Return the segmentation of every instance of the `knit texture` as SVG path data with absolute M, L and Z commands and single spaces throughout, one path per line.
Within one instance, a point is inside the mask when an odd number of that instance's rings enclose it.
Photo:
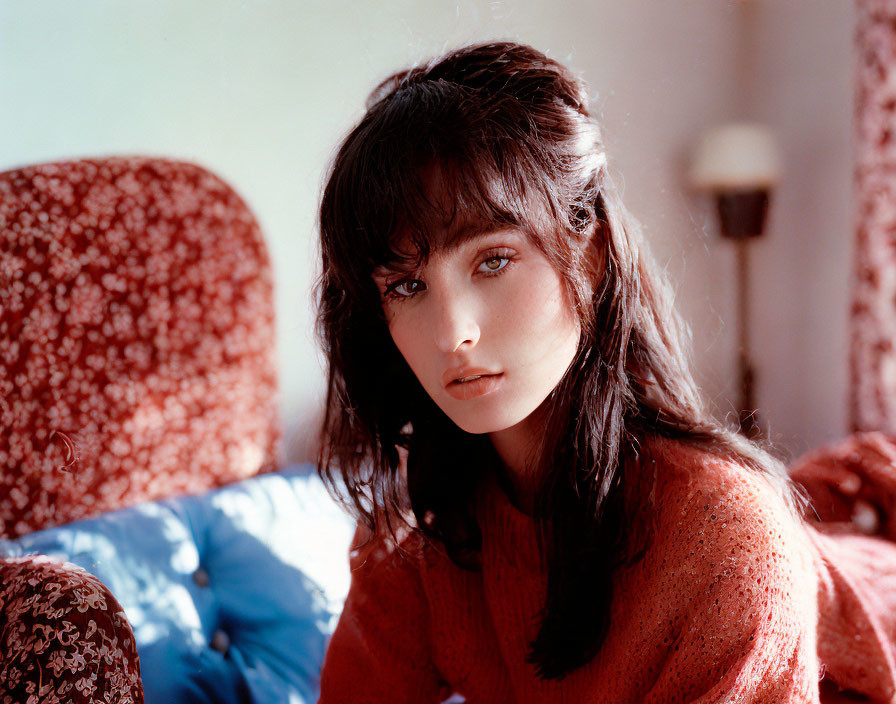
M 862 541 L 865 551 L 887 548 L 891 566 L 896 564 L 892 543 L 855 536 L 826 536 L 790 515 L 773 484 L 751 470 L 670 441 L 659 441 L 641 471 L 648 471 L 655 505 L 644 513 L 656 529 L 654 541 L 642 560 L 615 573 L 609 636 L 593 660 L 561 680 L 540 680 L 525 657 L 538 629 L 546 592 L 546 576 L 532 518 L 516 509 L 491 476 L 483 477 L 477 498 L 477 513 L 483 535 L 481 574 L 458 569 L 440 549 L 412 533 L 395 550 L 388 539 L 377 539 L 352 555 L 352 585 L 340 620 L 330 643 L 322 674 L 321 703 L 356 702 L 440 702 L 456 691 L 470 703 L 625 702 L 739 702 L 752 703 L 818 702 L 823 665 L 819 658 L 818 633 L 827 639 L 825 666 L 838 672 L 840 686 L 861 685 L 878 696 L 892 696 L 892 633 L 868 631 L 868 620 L 858 625 L 849 615 L 886 608 L 870 579 L 859 585 L 842 572 L 873 569 L 869 559 L 844 561 L 838 553 L 840 538 Z M 848 641 L 862 636 L 871 659 L 856 663 Z

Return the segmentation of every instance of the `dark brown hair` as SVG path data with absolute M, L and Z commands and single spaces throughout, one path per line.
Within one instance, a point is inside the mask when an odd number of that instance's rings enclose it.
M 480 477 L 498 458 L 487 436 L 464 433 L 430 400 L 391 340 L 372 273 L 375 267 L 400 261 L 420 264 L 472 222 L 519 227 L 544 253 L 559 272 L 583 326 L 579 348 L 565 376 L 546 401 L 546 432 L 536 459 L 544 484 L 536 512 L 548 558 L 548 590 L 540 630 L 528 654 L 542 678 L 561 678 L 596 655 L 608 632 L 614 568 L 640 560 L 649 544 L 649 535 L 637 535 L 627 497 L 646 500 L 633 485 L 637 463 L 648 462 L 652 437 L 672 438 L 735 460 L 773 480 L 793 512 L 801 510 L 779 461 L 711 416 L 689 370 L 683 329 L 673 309 L 669 285 L 652 265 L 635 222 L 626 213 L 609 176 L 598 126 L 590 115 L 586 87 L 568 69 L 532 48 L 511 42 L 465 46 L 422 65 L 391 75 L 370 94 L 365 115 L 343 142 L 333 162 L 320 204 L 321 275 L 317 285 L 318 331 L 328 362 L 328 392 L 318 469 L 327 486 L 374 532 L 404 524 L 442 545 L 459 567 L 477 569 L 481 535 L 470 503 Z M 399 448 L 407 450 L 407 481 L 401 476 Z M 433 197 L 432 178 L 439 180 L 438 197 Z

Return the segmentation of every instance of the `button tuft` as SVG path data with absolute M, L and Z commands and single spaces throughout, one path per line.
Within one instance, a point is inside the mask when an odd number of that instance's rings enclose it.
M 222 630 L 217 630 L 212 636 L 210 644 L 211 648 L 223 654 L 226 654 L 230 646 L 230 639 L 227 633 Z
M 210 578 L 209 574 L 205 568 L 199 567 L 192 575 L 194 582 L 200 587 L 204 588 L 209 586 L 210 582 Z

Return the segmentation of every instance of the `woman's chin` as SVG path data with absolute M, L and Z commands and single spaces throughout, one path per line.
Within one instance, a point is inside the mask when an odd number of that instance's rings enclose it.
M 447 414 L 452 421 L 462 430 L 471 434 L 489 434 L 505 430 L 517 424 L 522 418 L 487 415 L 484 414 L 478 417 L 473 417 L 472 414 L 467 415 L 453 414 Z

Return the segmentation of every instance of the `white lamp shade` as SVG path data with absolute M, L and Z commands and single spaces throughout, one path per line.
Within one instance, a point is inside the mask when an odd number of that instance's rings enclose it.
M 781 161 L 776 141 L 770 129 L 763 125 L 754 123 L 732 123 L 711 130 L 704 134 L 696 150 L 689 179 L 697 188 L 716 191 L 771 189 L 779 182 L 781 173 Z

